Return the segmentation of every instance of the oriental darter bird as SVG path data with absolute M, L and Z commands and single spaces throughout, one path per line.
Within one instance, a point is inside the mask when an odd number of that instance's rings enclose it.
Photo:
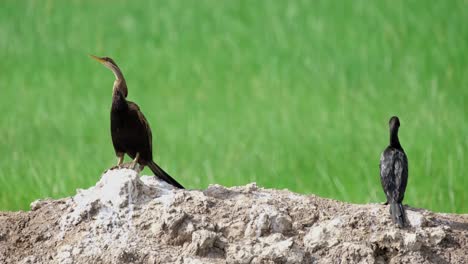
M 390 204 L 390 212 L 393 222 L 401 228 L 406 225 L 406 217 L 404 208 L 402 204 L 407 183 L 408 177 L 408 162 L 407 157 L 398 139 L 398 132 L 400 124 L 398 117 L 394 116 L 389 120 L 390 138 L 390 144 L 381 155 L 380 164 L 380 175 L 381 183 L 387 199 L 386 204 Z
M 98 57 L 91 55 L 90 56 L 111 70 L 115 74 L 115 79 L 113 87 L 111 113 L 111 135 L 114 148 L 118 160 L 117 167 L 121 166 L 123 162 L 125 154 L 129 155 L 134 161 L 130 164 L 133 170 L 139 165 L 140 172 L 147 165 L 157 177 L 178 188 L 183 189 L 184 187 L 175 180 L 162 169 L 153 161 L 152 150 L 152 133 L 148 122 L 137 104 L 126 99 L 128 91 L 125 79 L 121 71 L 115 62 L 111 58 L 105 57 Z

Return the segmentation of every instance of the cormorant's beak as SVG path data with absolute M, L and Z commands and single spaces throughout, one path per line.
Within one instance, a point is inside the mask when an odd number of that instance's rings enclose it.
M 89 55 L 90 57 L 99 62 L 103 64 L 104 64 L 105 60 L 104 59 L 93 55 Z

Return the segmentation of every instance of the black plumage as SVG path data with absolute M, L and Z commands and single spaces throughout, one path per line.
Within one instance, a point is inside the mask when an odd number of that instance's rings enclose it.
M 178 188 L 185 188 L 175 180 L 162 169 L 153 161 L 152 150 L 152 136 L 151 129 L 148 122 L 143 114 L 137 104 L 126 99 L 128 91 L 125 79 L 121 71 L 113 60 L 107 57 L 100 58 L 95 56 L 91 56 L 113 71 L 116 78 L 113 89 L 111 112 L 111 136 L 115 152 L 118 158 L 118 166 L 122 165 L 123 159 L 125 154 L 129 155 L 133 160 L 133 169 L 138 164 L 140 165 L 139 170 L 143 170 L 144 166 L 148 166 L 157 177 Z
M 408 176 L 408 162 L 407 157 L 399 141 L 398 134 L 400 123 L 398 117 L 394 116 L 389 120 L 390 136 L 390 144 L 384 151 L 381 156 L 380 163 L 380 176 L 383 189 L 387 198 L 387 202 L 390 206 L 390 212 L 393 222 L 397 224 L 400 228 L 406 226 L 406 216 L 404 208 L 402 204 L 407 184 Z

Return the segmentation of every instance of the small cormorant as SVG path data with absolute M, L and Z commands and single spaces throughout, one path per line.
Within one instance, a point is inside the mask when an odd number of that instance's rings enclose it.
M 404 227 L 406 223 L 406 217 L 404 208 L 402 204 L 407 183 L 408 177 L 408 162 L 407 157 L 398 139 L 398 132 L 400 124 L 398 117 L 394 116 L 389 120 L 390 136 L 390 144 L 381 155 L 380 164 L 380 176 L 383 189 L 387 198 L 387 202 L 390 206 L 390 212 L 393 222 L 397 224 L 400 227 Z
M 138 163 L 140 165 L 139 169 L 140 171 L 147 165 L 157 177 L 178 188 L 185 188 L 163 170 L 153 161 L 152 152 L 152 135 L 150 127 L 145 117 L 136 103 L 126 100 L 128 91 L 125 79 L 121 71 L 115 62 L 111 58 L 103 57 L 102 58 L 91 55 L 91 57 L 101 63 L 108 68 L 114 73 L 116 79 L 113 86 L 111 114 L 111 136 L 115 152 L 118 158 L 117 166 L 121 166 L 126 153 L 133 159 L 132 168 L 135 169 Z

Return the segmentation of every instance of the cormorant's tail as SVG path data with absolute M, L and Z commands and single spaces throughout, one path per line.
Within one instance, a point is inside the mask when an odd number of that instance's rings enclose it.
M 390 204 L 390 212 L 392 219 L 394 223 L 398 224 L 399 227 L 402 228 L 405 226 L 406 222 L 406 218 L 405 211 L 402 204 L 401 203 L 397 203 L 393 202 L 391 203 Z
M 148 162 L 148 166 L 152 171 L 155 175 L 155 176 L 176 187 L 180 189 L 186 189 L 174 179 L 162 169 L 153 161 Z

